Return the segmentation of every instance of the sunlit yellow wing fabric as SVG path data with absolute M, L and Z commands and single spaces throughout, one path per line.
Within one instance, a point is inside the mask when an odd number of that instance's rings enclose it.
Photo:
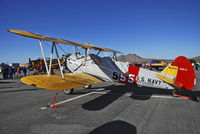
M 67 74 L 64 74 L 65 79 L 63 81 L 61 75 L 42 75 L 28 76 L 21 79 L 22 82 L 29 85 L 33 85 L 37 87 L 52 90 L 62 90 L 74 88 L 82 87 L 86 85 L 90 85 L 95 84 L 102 82 L 103 81 L 95 77 L 88 74 L 82 73 L 71 73 Z
M 10 32 L 20 35 L 31 38 L 35 38 L 36 39 L 49 41 L 59 43 L 70 45 L 77 46 L 81 47 L 87 49 L 85 48 L 93 49 L 101 51 L 112 52 L 117 53 L 121 53 L 121 52 L 114 50 L 105 48 L 99 47 L 89 44 L 76 42 L 62 39 L 56 38 L 49 36 L 38 34 L 25 31 L 17 30 L 7 30 Z

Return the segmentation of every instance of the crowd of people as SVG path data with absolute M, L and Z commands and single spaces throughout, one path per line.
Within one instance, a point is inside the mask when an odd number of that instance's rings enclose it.
M 1 72 L 3 76 L 3 79 L 11 79 L 19 77 L 27 76 L 27 70 L 29 70 L 25 67 L 20 67 L 6 66 L 2 66 L 1 68 Z

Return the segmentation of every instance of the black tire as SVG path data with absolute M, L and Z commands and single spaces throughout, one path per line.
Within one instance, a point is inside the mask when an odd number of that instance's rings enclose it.
M 200 102 L 200 96 L 196 96 L 196 101 L 199 102 Z
M 69 95 L 73 94 L 74 89 L 66 89 L 62 91 L 67 95 Z
M 176 92 L 172 92 L 172 96 L 174 97 L 178 97 L 176 95 Z
M 158 70 L 155 68 L 150 69 L 153 71 L 154 71 Z
M 172 96 L 174 97 L 178 97 L 176 95 L 176 92 L 179 90 L 177 89 L 176 89 L 169 90 L 172 92 Z
M 92 85 L 87 85 L 83 87 L 86 89 L 91 89 Z

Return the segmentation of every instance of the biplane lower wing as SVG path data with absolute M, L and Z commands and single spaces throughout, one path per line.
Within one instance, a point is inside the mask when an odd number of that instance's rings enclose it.
M 61 75 L 42 75 L 28 76 L 21 79 L 22 82 L 26 84 L 35 86 L 41 88 L 52 90 L 62 90 L 75 88 L 82 87 L 86 85 L 90 85 L 100 83 L 103 81 L 95 77 L 88 74 L 82 73 L 70 73 L 68 74 L 64 74 L 65 79 L 63 81 Z

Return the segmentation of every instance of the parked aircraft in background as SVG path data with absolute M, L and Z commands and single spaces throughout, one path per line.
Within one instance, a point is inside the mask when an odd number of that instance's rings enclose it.
M 28 67 L 31 71 L 35 69 L 36 70 L 37 70 L 41 71 L 46 72 L 45 64 L 43 58 L 40 58 L 35 60 L 31 60 L 30 56 L 29 59 Z M 52 59 L 52 69 L 59 69 L 58 60 L 56 59 Z M 49 64 L 48 64 L 50 60 L 51 59 L 47 59 L 46 57 L 47 62 L 47 66 L 49 66 Z M 62 58 L 60 60 L 62 65 Z
M 146 66 L 150 67 L 152 71 L 153 69 L 154 71 L 157 70 L 163 70 L 168 64 L 164 62 L 162 62 L 159 60 L 152 60 L 152 61 L 146 64 Z

